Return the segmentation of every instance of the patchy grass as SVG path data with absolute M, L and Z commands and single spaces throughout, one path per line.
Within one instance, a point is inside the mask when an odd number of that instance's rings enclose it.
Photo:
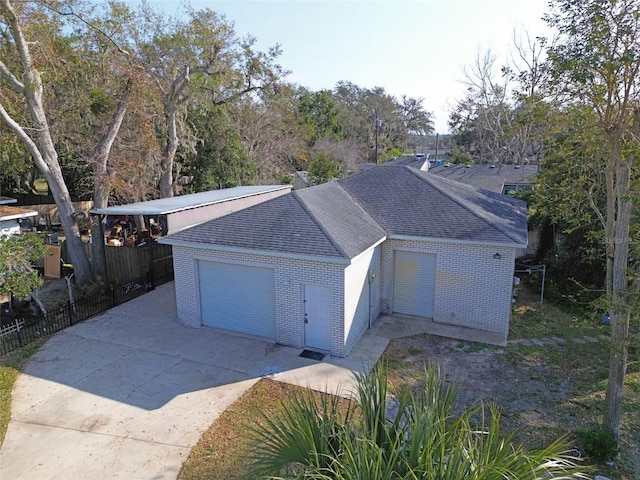
M 504 348 L 422 335 L 392 340 L 385 353 L 385 359 L 391 368 L 390 379 L 395 383 L 414 382 L 425 365 L 438 364 L 446 373 L 448 378 L 459 385 L 459 399 L 462 407 L 480 399 L 489 402 L 496 402 L 502 413 L 502 426 L 506 432 L 513 433 L 516 441 L 532 448 L 539 448 L 562 436 L 566 436 L 578 447 L 577 430 L 598 426 L 602 423 L 603 405 L 608 375 L 609 342 L 599 337 L 609 335 L 609 327 L 601 325 L 599 319 L 569 311 L 550 302 L 540 307 L 538 296 L 521 296 L 513 311 L 510 339 L 557 337 L 558 344 L 508 346 Z M 620 453 L 613 466 L 597 465 L 598 472 L 615 480 L 626 478 L 640 479 L 640 374 L 637 349 L 631 347 L 623 399 L 623 410 L 620 428 Z M 419 356 L 407 354 L 418 349 L 422 352 Z M 584 337 L 590 337 L 598 341 L 585 341 Z M 636 338 L 637 332 L 632 332 L 632 338 Z
M 507 349 L 507 358 L 510 363 L 526 366 L 532 375 L 541 375 L 550 390 L 562 388 L 563 392 L 551 406 L 554 410 L 541 411 L 541 421 L 539 425 L 524 425 L 522 421 L 515 421 L 512 426 L 518 438 L 527 443 L 541 443 L 546 440 L 544 419 L 551 419 L 557 433 L 567 435 L 576 441 L 575 431 L 599 426 L 602 422 L 603 406 L 608 376 L 609 341 L 582 343 L 571 341 L 570 338 L 609 336 L 609 326 L 600 325 L 600 319 L 568 313 L 556 305 L 548 303 L 542 307 L 537 304 L 521 305 L 515 309 L 512 318 L 512 338 L 540 338 L 554 336 L 566 339 L 566 343 L 556 347 L 540 346 L 514 348 Z M 620 427 L 620 452 L 615 465 L 599 465 L 599 472 L 612 478 L 640 478 L 640 438 L 637 433 L 640 429 L 640 371 L 638 367 L 637 351 L 631 348 L 623 398 L 623 412 Z
M 3 357 L 0 360 L 0 447 L 3 443 L 10 418 L 11 406 L 11 393 L 15 382 L 20 372 L 31 356 L 45 343 L 46 339 L 43 338 Z
M 408 351 L 409 355 L 416 355 L 420 353 L 421 353 L 421 349 L 414 347 L 410 347 Z
M 269 415 L 277 413 L 287 399 L 291 398 L 294 392 L 302 390 L 303 388 L 267 379 L 262 379 L 220 415 L 203 435 L 198 443 L 192 450 L 179 475 L 178 480 L 224 479 L 229 480 L 252 478 L 250 474 L 251 428 L 264 414 Z
M 510 426 L 516 433 L 516 437 L 525 443 L 540 444 L 547 440 L 548 424 L 553 425 L 555 433 L 567 435 L 576 441 L 575 431 L 599 426 L 602 421 L 603 407 L 608 376 L 609 341 L 578 343 L 571 338 L 609 336 L 611 327 L 600 324 L 600 318 L 567 312 L 560 306 L 549 303 L 542 306 L 530 301 L 513 308 L 511 338 L 533 338 L 556 337 L 565 339 L 566 343 L 555 346 L 531 346 L 507 349 L 505 358 L 512 365 L 517 365 L 546 384 L 550 391 L 562 391 L 547 408 L 539 411 L 538 422 L 524 421 L 526 415 L 518 414 Z M 640 383 L 640 373 L 637 350 L 631 347 L 623 397 L 623 410 L 620 428 L 620 453 L 614 466 L 598 465 L 599 472 L 612 478 L 640 478 Z
M 509 333 L 510 339 L 555 337 L 564 338 L 573 338 L 577 336 L 597 336 L 603 334 L 609 334 L 609 327 L 601 324 L 601 319 L 595 315 L 591 316 L 571 311 L 545 300 L 544 304 L 540 306 L 539 297 L 521 287 L 518 302 L 513 308 Z

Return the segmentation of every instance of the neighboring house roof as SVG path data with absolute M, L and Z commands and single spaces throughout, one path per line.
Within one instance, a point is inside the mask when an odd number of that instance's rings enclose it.
M 388 160 L 382 165 L 387 166 L 409 166 L 415 168 L 419 170 L 424 168 L 428 169 L 429 167 L 428 163 L 430 163 L 426 157 L 417 158 L 414 156 L 409 157 L 400 157 L 392 160 Z
M 0 221 L 3 221 L 35 216 L 39 214 L 37 211 L 16 207 L 13 207 L 2 205 L 0 205 Z
M 389 235 L 398 235 L 458 240 L 472 243 L 476 242 L 527 245 L 526 203 L 512 198 L 477 189 L 404 166 L 380 166 L 340 180 L 294 192 L 175 233 L 159 240 L 164 243 L 188 246 L 209 246 L 236 248 L 349 260 Z
M 260 186 L 242 186 L 179 196 L 169 198 L 159 199 L 91 210 L 91 214 L 120 215 L 164 215 L 177 212 L 256 195 L 268 192 L 286 189 L 290 189 L 291 185 L 262 185 Z
M 523 166 L 498 164 L 480 164 L 476 165 L 443 165 L 430 168 L 429 173 L 434 174 L 454 180 L 498 193 L 503 193 L 505 185 L 531 184 L 535 183 L 538 170 L 538 165 L 527 165 Z
M 429 149 L 420 149 L 420 153 L 432 158 L 438 157 L 439 158 L 444 157 L 450 154 L 451 154 L 451 150 L 448 148 L 441 147 L 436 150 L 435 148 Z

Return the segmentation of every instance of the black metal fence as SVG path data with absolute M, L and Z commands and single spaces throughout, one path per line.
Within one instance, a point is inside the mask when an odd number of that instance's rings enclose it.
M 73 304 L 69 302 L 65 305 L 49 312 L 44 316 L 27 316 L 15 317 L 8 321 L 4 321 L 0 329 L 0 357 L 5 355 L 41 338 L 83 321 L 116 306 L 138 297 L 154 289 L 156 284 L 161 284 L 172 279 L 149 275 L 139 279 L 119 284 L 112 284 L 99 292 L 81 296 Z

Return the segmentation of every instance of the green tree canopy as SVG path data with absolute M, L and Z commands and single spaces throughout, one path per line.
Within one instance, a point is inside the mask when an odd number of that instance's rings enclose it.
M 298 109 L 299 113 L 300 121 L 305 128 L 310 148 L 314 145 L 318 139 L 323 138 L 338 140 L 344 140 L 344 129 L 338 117 L 339 111 L 333 94 L 330 91 L 323 90 L 316 92 L 312 92 L 304 91 L 300 96 Z
M 0 235 L 0 294 L 10 294 L 18 298 L 24 298 L 43 283 L 35 264 L 46 256 L 47 252 L 41 239 L 35 233 L 28 233 L 24 235 Z
M 308 172 L 312 186 L 313 185 L 321 184 L 333 179 L 340 178 L 344 175 L 341 165 L 337 160 L 324 153 L 321 153 L 311 161 Z

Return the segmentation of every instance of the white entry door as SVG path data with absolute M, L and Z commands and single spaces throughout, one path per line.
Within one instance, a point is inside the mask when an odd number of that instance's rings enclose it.
M 331 290 L 327 287 L 315 285 L 305 285 L 304 290 L 304 311 L 305 333 L 305 346 L 316 349 L 329 351 L 331 348 Z

